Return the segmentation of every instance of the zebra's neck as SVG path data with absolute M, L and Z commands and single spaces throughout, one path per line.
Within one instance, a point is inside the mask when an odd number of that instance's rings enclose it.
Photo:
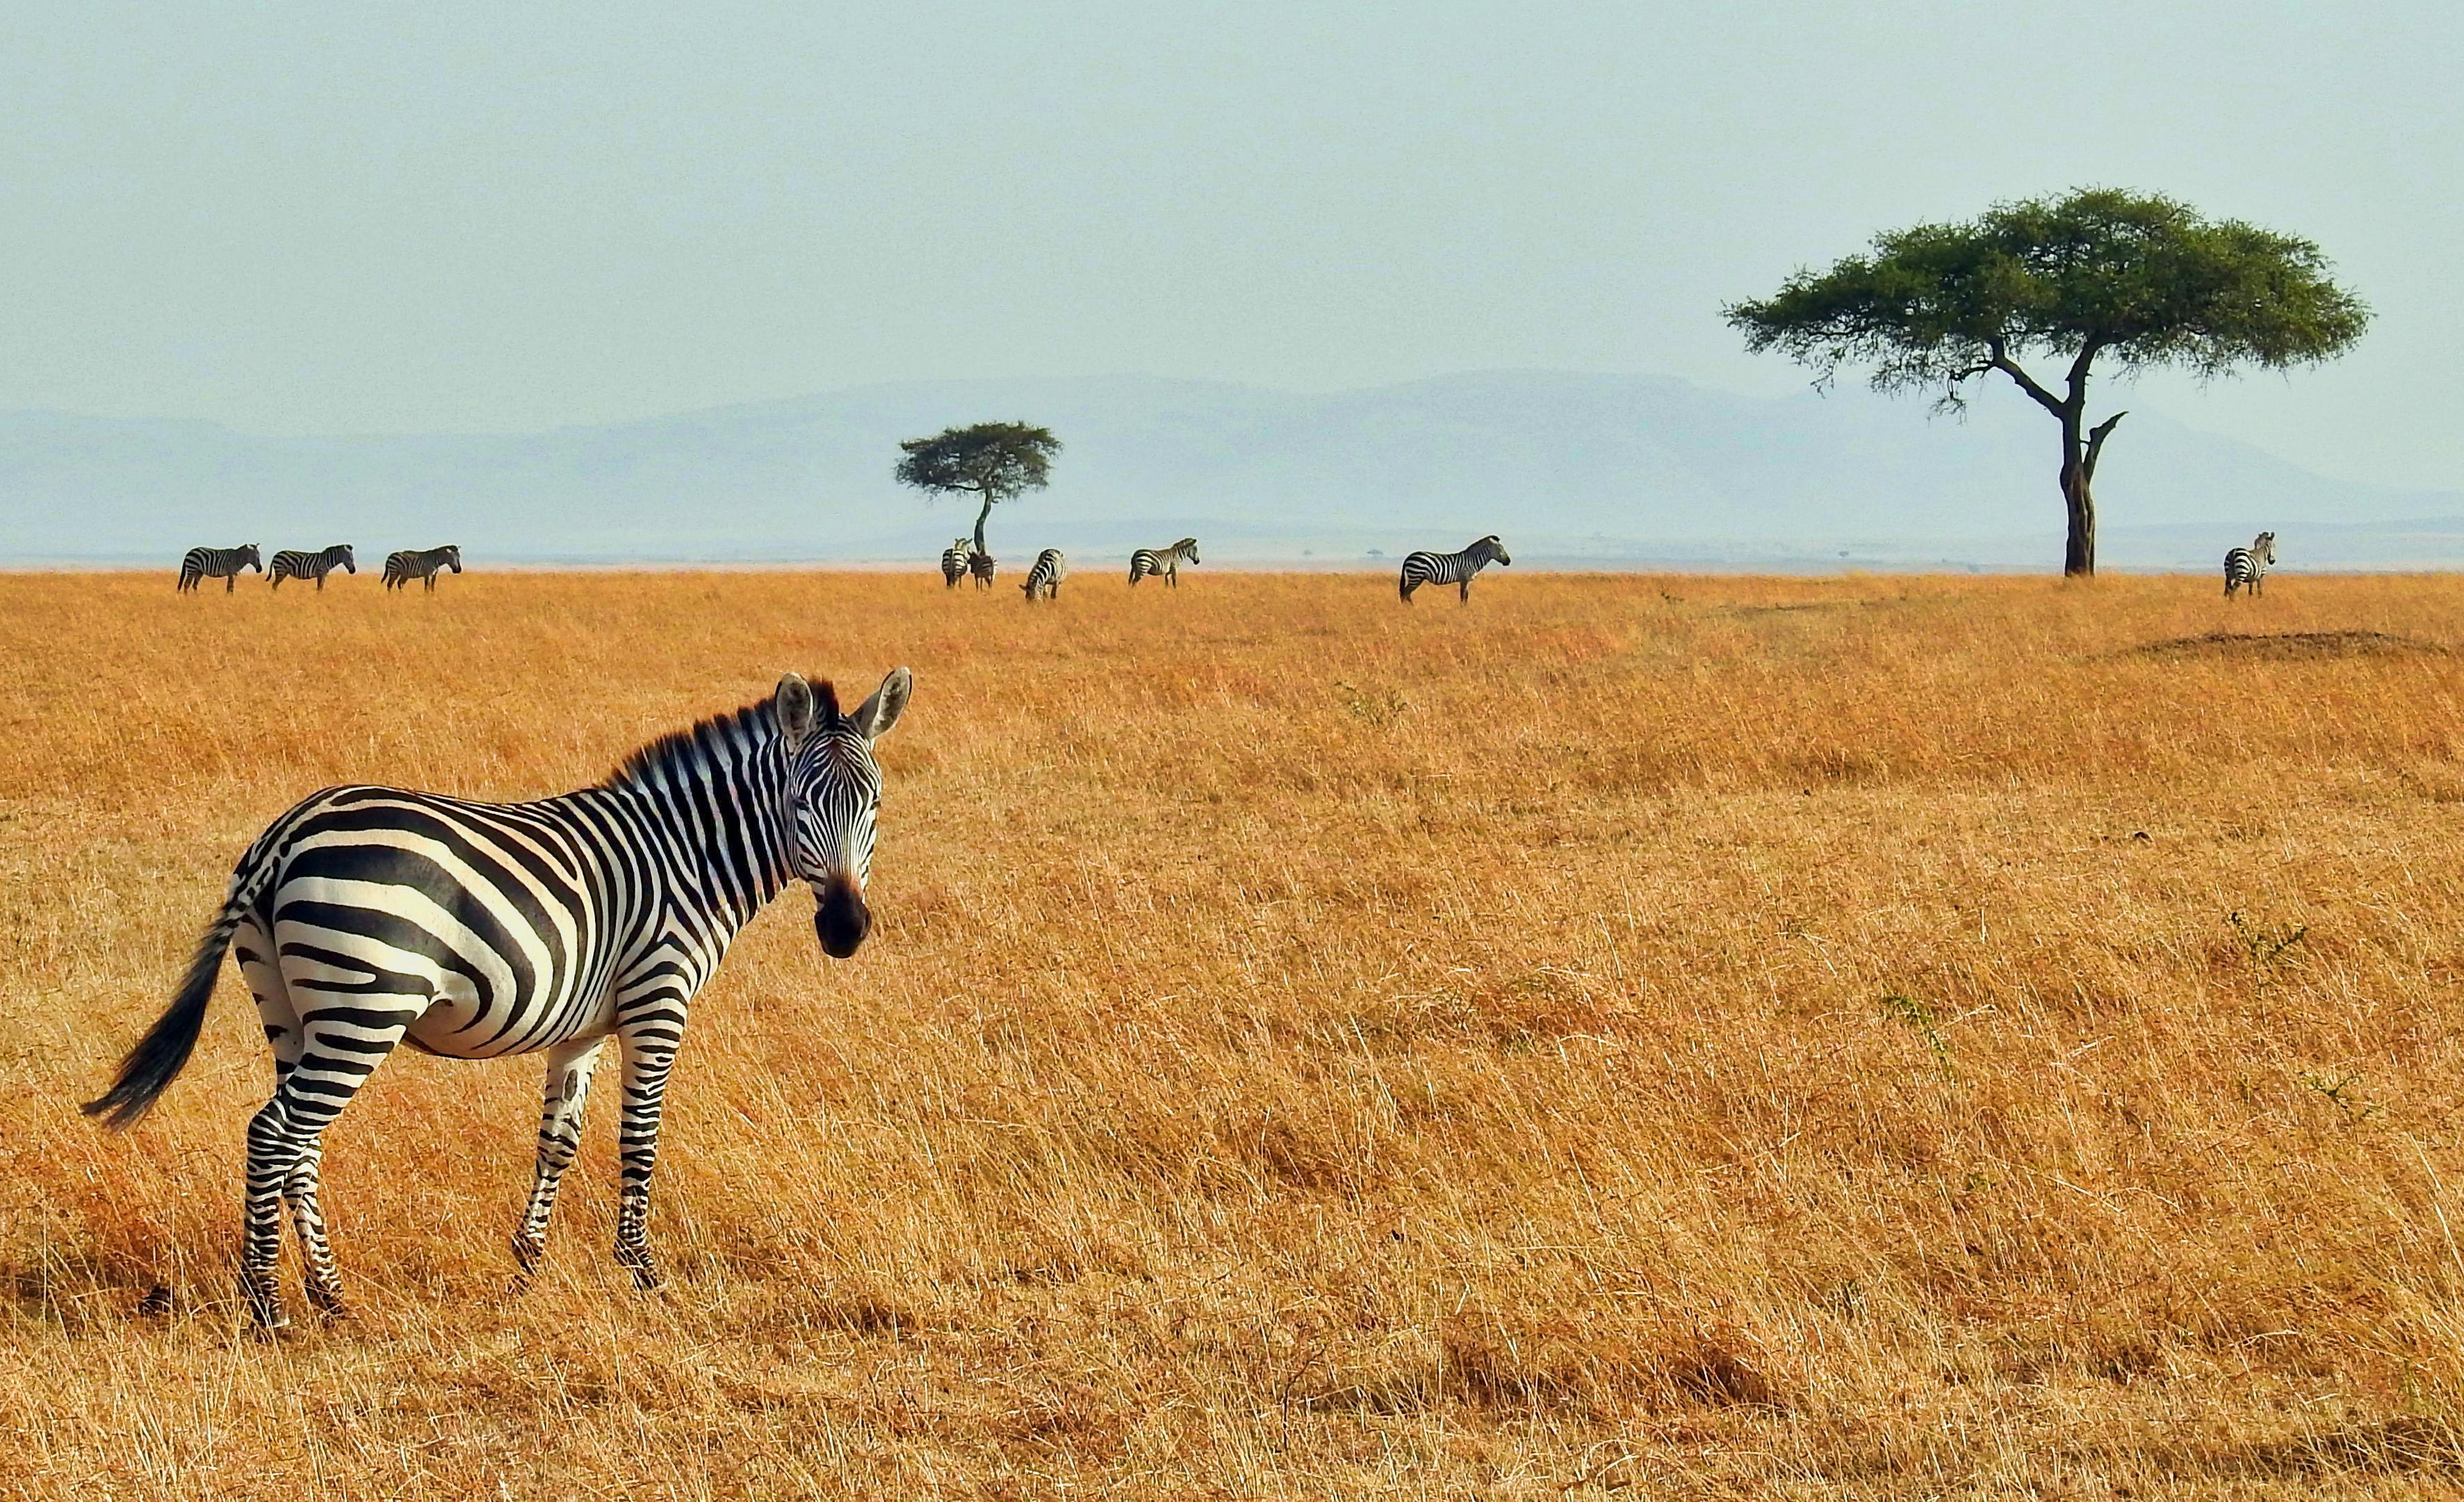
M 770 700 L 705 720 L 691 729 L 666 736 L 635 752 L 608 781 L 607 787 L 640 798 L 674 853 L 679 876 L 709 910 L 740 928 L 783 889 L 789 878 L 788 833 L 783 816 L 788 768 L 786 751 Z

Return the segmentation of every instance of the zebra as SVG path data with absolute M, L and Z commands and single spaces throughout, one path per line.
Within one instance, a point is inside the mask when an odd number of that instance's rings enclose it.
M 971 548 L 967 562 L 968 571 L 973 577 L 978 589 L 989 588 L 993 585 L 998 569 L 997 562 L 990 554 Z
M 240 1291 L 254 1320 L 272 1330 L 288 1322 L 275 1270 L 286 1206 L 302 1254 L 306 1298 L 323 1315 L 348 1317 L 319 1203 L 321 1136 L 396 1044 L 464 1060 L 544 1051 L 547 1069 L 533 1188 L 511 1244 L 518 1291 L 538 1269 L 560 1180 L 578 1153 L 583 1108 L 594 1067 L 611 1036 L 622 1062 L 621 1191 L 613 1255 L 645 1291 L 663 1281 L 646 1228 L 665 1089 L 692 1003 L 737 932 L 790 882 L 805 881 L 818 897 L 813 925 L 825 955 L 853 956 L 872 922 L 865 897 L 882 784 L 872 746 L 897 721 L 913 689 L 902 666 L 852 713 L 841 713 L 832 685 L 787 674 L 770 698 L 649 742 L 600 784 L 532 803 L 488 804 L 373 785 L 320 790 L 275 820 L 245 852 L 167 1009 L 125 1056 L 108 1092 L 82 1109 L 120 1129 L 142 1117 L 190 1058 L 228 946 L 253 996 L 274 1057 L 275 1092 L 248 1127 Z
M 285 578 L 314 579 L 317 590 L 321 591 L 327 574 L 338 565 L 355 576 L 356 568 L 353 548 L 348 544 L 335 544 L 316 553 L 295 550 L 280 551 L 275 555 L 270 571 L 272 587 L 277 589 Z
M 1183 561 L 1195 565 L 1200 562 L 1196 538 L 1184 538 L 1166 549 L 1136 549 L 1131 558 L 1129 583 L 1133 587 L 1143 578 L 1151 575 L 1162 578 L 1168 587 L 1177 587 L 1177 567 Z
M 1400 599 L 1409 605 L 1416 590 L 1425 584 L 1454 584 L 1460 586 L 1459 603 L 1467 603 L 1469 585 L 1473 577 L 1491 561 L 1510 567 L 1511 561 L 1496 534 L 1478 540 L 1459 552 L 1442 554 L 1426 551 L 1413 551 L 1403 562 L 1399 579 Z
M 457 576 L 463 569 L 458 544 L 422 550 L 401 550 L 388 555 L 384 571 L 384 586 L 388 590 L 404 587 L 413 579 L 423 580 L 427 591 L 432 592 L 435 586 L 435 577 L 439 569 L 448 567 Z
M 1060 549 L 1046 548 L 1040 552 L 1022 587 L 1029 604 L 1038 600 L 1056 601 L 1058 589 L 1067 572 L 1066 558 Z
M 2250 547 L 2235 547 L 2229 550 L 2224 559 L 2225 598 L 2231 599 L 2239 589 L 2246 588 L 2253 597 L 2263 593 L 2263 581 L 2267 569 L 2276 563 L 2275 534 L 2269 531 L 2258 534 Z
M 262 569 L 257 543 L 250 543 L 234 548 L 195 547 L 185 555 L 180 565 L 176 592 L 194 592 L 204 578 L 220 577 L 225 578 L 227 593 L 235 589 L 236 575 L 244 569 Z
M 970 541 L 963 537 L 955 541 L 951 546 L 942 551 L 940 562 L 941 571 L 945 581 L 945 588 L 952 588 L 969 573 L 969 559 L 973 551 Z

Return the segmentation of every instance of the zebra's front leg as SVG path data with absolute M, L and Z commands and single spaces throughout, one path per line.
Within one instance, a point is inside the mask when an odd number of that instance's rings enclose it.
M 1459 605 L 1467 605 L 1470 580 L 1467 576 L 1459 584 Z
M 561 1181 L 578 1154 L 584 1105 L 595 1064 L 605 1040 L 604 1036 L 561 1044 L 550 1051 L 547 1064 L 534 1187 L 522 1220 L 510 1244 L 518 1268 L 513 1286 L 517 1292 L 527 1287 L 544 1254 L 546 1231 Z
M 646 1292 L 659 1288 L 665 1279 L 646 1238 L 649 1185 L 655 1166 L 663 1096 L 676 1049 L 675 1022 L 664 1014 L 644 1027 L 627 1031 L 622 1038 L 625 1102 L 620 1133 L 620 1203 L 613 1252 L 616 1263 L 631 1270 L 638 1287 Z

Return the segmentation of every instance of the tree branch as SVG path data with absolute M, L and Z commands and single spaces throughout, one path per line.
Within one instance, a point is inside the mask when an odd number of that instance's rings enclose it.
M 2009 375 L 2032 399 L 2057 416 L 2065 413 L 2064 402 L 2039 384 L 2009 357 L 2005 342 L 1998 336 L 1990 336 L 1987 342 L 1991 356 L 1986 364 L 1989 368 L 1998 369 Z
M 2126 411 L 2118 411 L 2093 428 L 2090 431 L 2081 462 L 2082 478 L 2092 479 L 2101 449 L 2110 433 L 2126 415 Z

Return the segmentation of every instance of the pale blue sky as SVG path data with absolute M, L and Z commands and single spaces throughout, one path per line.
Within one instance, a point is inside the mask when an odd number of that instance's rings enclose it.
M 2464 489 L 2464 427 L 2446 370 L 2464 334 L 2452 271 L 2462 234 L 2464 7 L 2428 3 L 1721 4 L 1072 5 L 64 6 L 12 0 L 0 35 L 0 407 L 212 419 L 262 432 L 516 430 L 622 418 L 891 379 L 1134 371 L 1322 389 L 1490 366 L 1657 371 L 1758 392 L 1797 385 L 1792 366 L 1744 355 L 1716 309 L 1898 223 L 2088 182 L 2151 188 L 2320 240 L 2380 318 L 2361 350 L 2325 371 L 2205 388 L 2168 380 L 2132 398 L 2342 476 Z

